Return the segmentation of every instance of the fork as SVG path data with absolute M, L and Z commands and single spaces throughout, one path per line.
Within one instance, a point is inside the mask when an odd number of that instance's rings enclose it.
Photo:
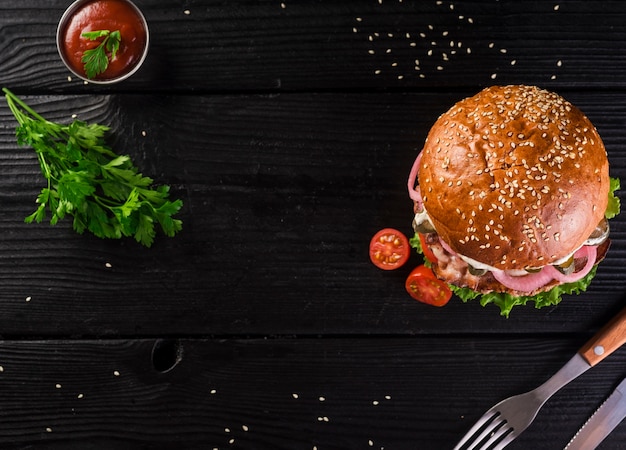
M 626 342 L 626 307 L 622 311 L 580 348 L 576 354 L 556 373 L 540 386 L 528 392 L 510 397 L 498 403 L 487 411 L 466 434 L 453 450 L 500 450 L 504 448 L 520 435 L 534 420 L 538 412 L 544 404 L 554 393 L 589 369 L 603 360 Z

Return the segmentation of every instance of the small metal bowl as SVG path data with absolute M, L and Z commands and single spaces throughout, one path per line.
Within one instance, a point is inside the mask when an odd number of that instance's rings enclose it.
M 118 3 L 125 3 L 135 12 L 145 31 L 145 44 L 141 56 L 129 70 L 123 72 L 118 76 L 111 78 L 91 79 L 87 78 L 85 74 L 76 70 L 65 53 L 64 48 L 65 35 L 68 24 L 71 18 L 82 8 L 88 4 L 100 1 L 106 2 L 108 0 L 76 0 L 66 9 L 59 22 L 56 34 L 56 43 L 58 52 L 61 59 L 70 72 L 77 77 L 89 83 L 99 84 L 103 85 L 116 83 L 128 78 L 136 72 L 142 65 L 147 56 L 149 45 L 149 31 L 147 22 L 141 10 L 130 0 L 112 0 Z

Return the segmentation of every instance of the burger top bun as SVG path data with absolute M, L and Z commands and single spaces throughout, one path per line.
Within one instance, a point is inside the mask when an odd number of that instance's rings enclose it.
M 608 159 L 602 140 L 589 119 L 577 108 L 558 95 L 532 86 L 492 86 L 472 97 L 460 101 L 438 119 L 430 131 L 422 155 L 418 178 L 424 207 L 440 237 L 456 252 L 474 260 L 502 270 L 540 267 L 566 258 L 583 244 L 603 218 L 607 206 L 609 187 Z

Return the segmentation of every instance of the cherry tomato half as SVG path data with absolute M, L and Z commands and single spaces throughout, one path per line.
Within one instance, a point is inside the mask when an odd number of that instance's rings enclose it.
M 436 278 L 431 269 L 421 264 L 413 270 L 407 278 L 405 286 L 407 291 L 414 299 L 427 304 L 440 307 L 446 305 L 452 296 L 452 292 L 446 283 Z
M 408 239 L 402 232 L 392 228 L 385 228 L 376 233 L 370 242 L 369 253 L 371 261 L 378 267 L 384 270 L 392 270 L 400 267 L 407 262 L 410 255 L 411 250 Z
M 421 233 L 418 233 L 419 238 L 423 254 L 426 259 L 430 262 L 434 264 L 436 264 L 438 260 L 437 259 L 435 255 L 432 251 L 427 245 L 426 242 L 425 235 Z

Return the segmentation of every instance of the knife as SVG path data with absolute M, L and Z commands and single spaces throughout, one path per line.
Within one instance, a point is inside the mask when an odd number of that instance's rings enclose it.
M 626 377 L 583 425 L 563 450 L 592 450 L 596 448 L 620 423 L 626 416 Z

